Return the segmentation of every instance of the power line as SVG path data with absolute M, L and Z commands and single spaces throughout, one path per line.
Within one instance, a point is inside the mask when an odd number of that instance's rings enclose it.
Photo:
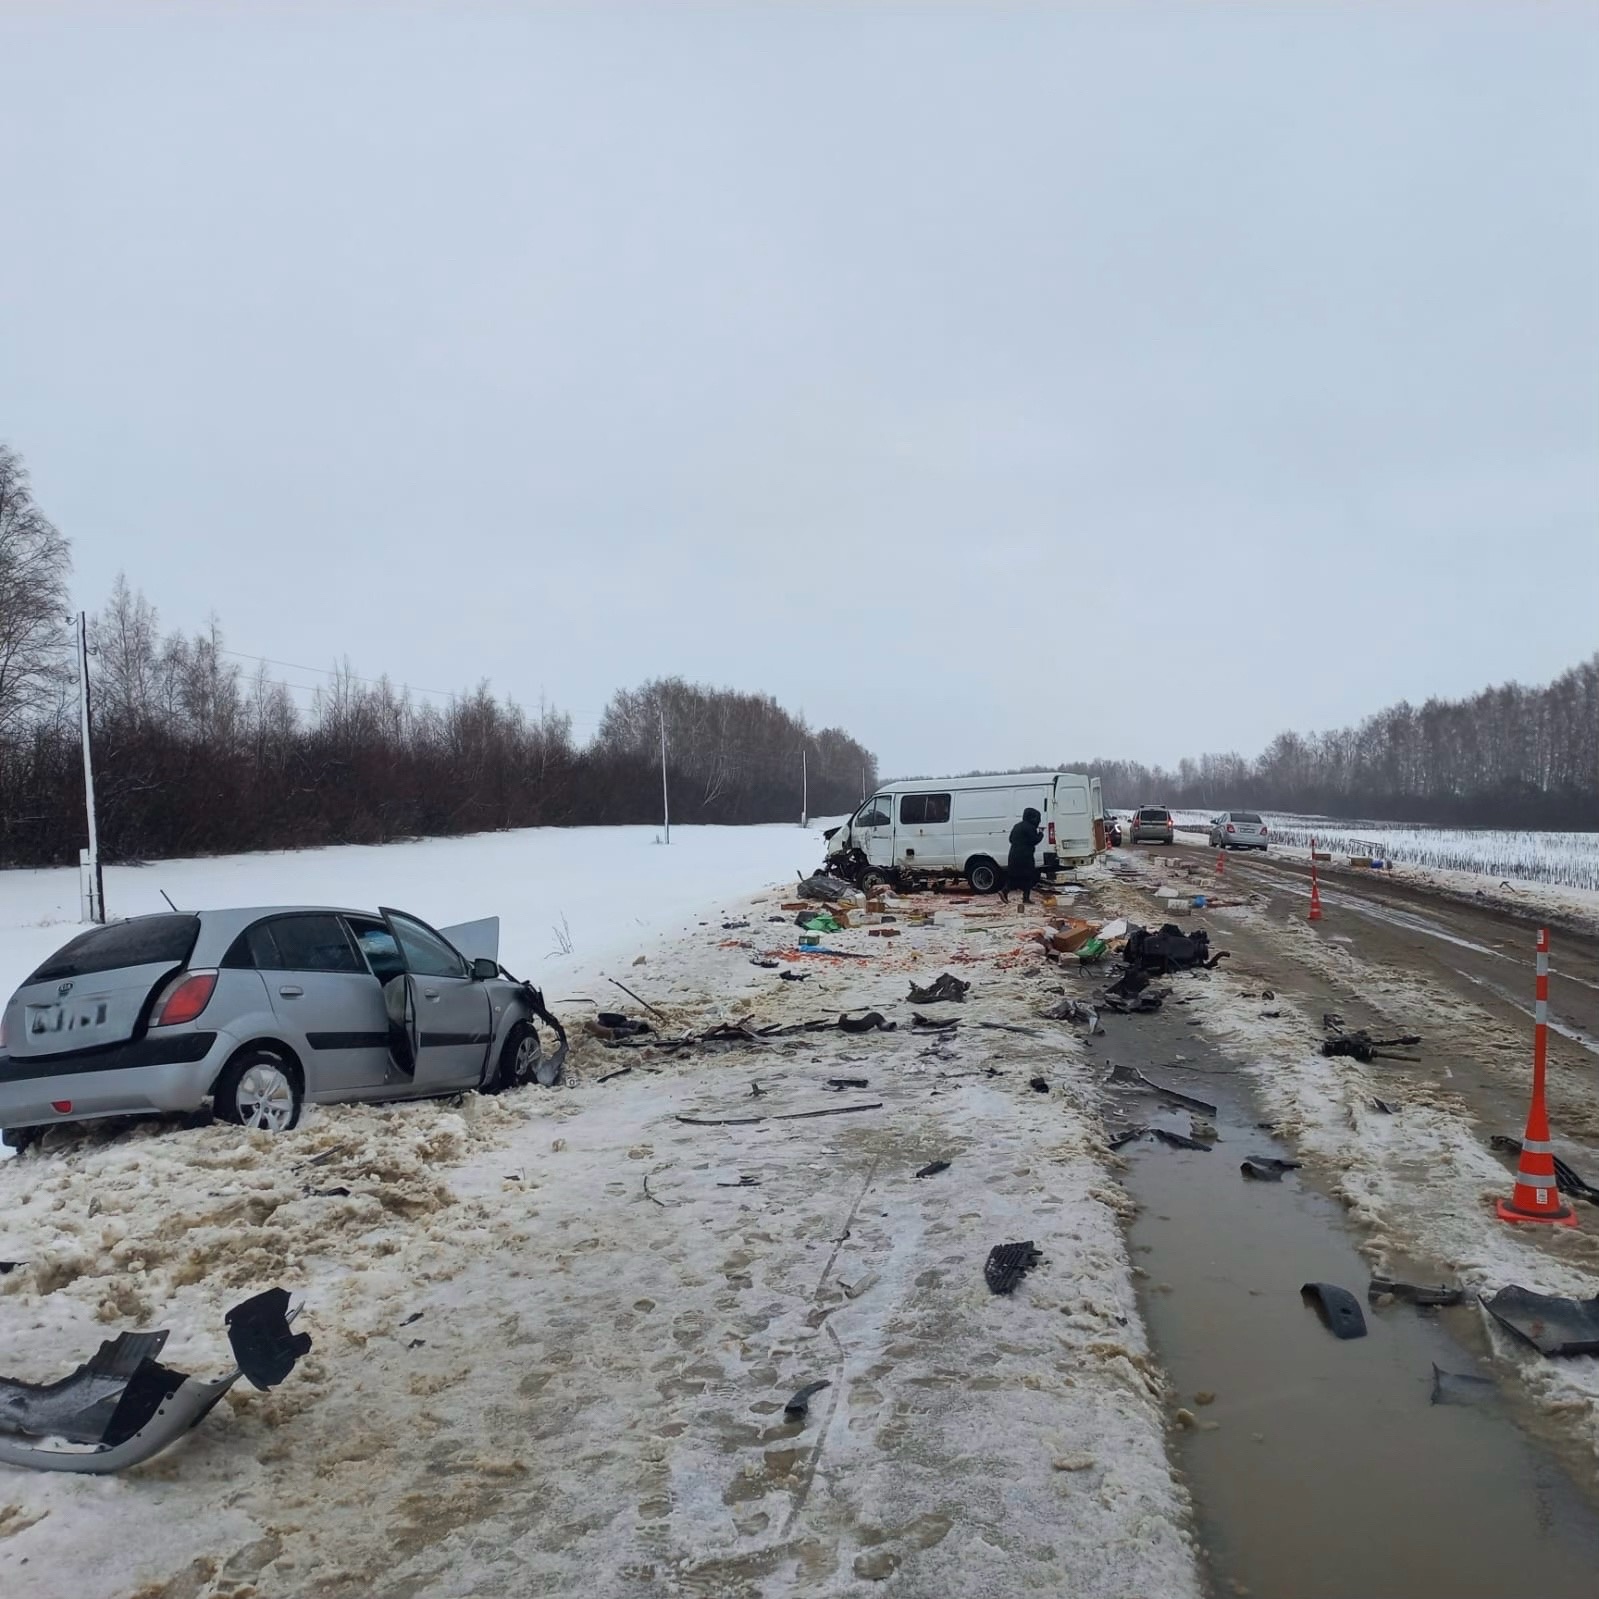
M 254 655 L 229 649 L 219 649 L 217 653 L 236 658 L 289 669 L 306 671 L 332 677 L 342 677 L 371 686 L 396 686 L 392 679 L 372 679 L 339 669 L 322 668 Z M 451 699 L 461 698 L 459 691 L 445 691 L 405 683 L 398 686 L 409 692 L 434 695 Z M 314 687 L 311 685 L 288 685 L 300 687 Z

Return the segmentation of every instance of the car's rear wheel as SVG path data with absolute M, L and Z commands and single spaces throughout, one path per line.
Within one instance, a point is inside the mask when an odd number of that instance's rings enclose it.
M 541 1041 L 536 1029 L 526 1022 L 518 1022 L 512 1027 L 503 1046 L 497 1071 L 487 1088 L 489 1092 L 498 1093 L 526 1085 L 534 1080 L 542 1055 Z
M 217 1117 L 238 1125 L 275 1132 L 288 1131 L 297 1125 L 304 1100 L 297 1071 L 286 1058 L 264 1047 L 246 1050 L 231 1061 L 218 1081 L 213 1097 Z
M 990 859 L 979 857 L 969 862 L 966 871 L 967 880 L 974 893 L 987 894 L 995 892 L 1002 884 L 1002 875 L 997 863 Z

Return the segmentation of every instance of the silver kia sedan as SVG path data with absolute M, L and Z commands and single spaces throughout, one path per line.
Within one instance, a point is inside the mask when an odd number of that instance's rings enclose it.
M 498 965 L 498 917 L 439 931 L 400 910 L 365 912 L 323 907 L 277 907 L 147 915 L 86 930 L 45 961 L 13 995 L 0 1022 L 0 1123 L 7 1143 L 20 1149 L 42 1127 L 100 1118 L 213 1110 L 223 1120 L 273 1131 L 293 1128 L 305 1103 L 405 1099 L 553 1081 L 565 1053 L 565 1036 L 537 990 Z M 537 1023 L 552 1027 L 560 1046 L 546 1061 Z

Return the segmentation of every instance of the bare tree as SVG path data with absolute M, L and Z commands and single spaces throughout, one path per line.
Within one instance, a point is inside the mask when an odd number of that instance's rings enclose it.
M 65 617 L 68 602 L 67 579 L 71 564 L 69 543 L 33 502 L 27 472 L 18 454 L 0 444 L 0 737 L 15 734 L 32 715 L 47 709 L 59 690 L 67 640 Z

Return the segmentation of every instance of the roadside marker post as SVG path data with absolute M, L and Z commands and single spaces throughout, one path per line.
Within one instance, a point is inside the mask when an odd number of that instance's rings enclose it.
M 1224 849 L 1218 849 L 1216 868 L 1216 875 L 1223 876 L 1225 872 L 1225 858 Z
M 1546 927 L 1537 934 L 1533 1081 L 1532 1096 L 1512 1198 L 1497 1202 L 1496 1213 L 1502 1221 L 1514 1223 L 1540 1223 L 1576 1227 L 1575 1211 L 1559 1197 L 1546 1105 L 1547 1012 L 1549 957 L 1549 936 Z
M 1313 836 L 1311 843 L 1312 850 L 1311 871 L 1311 891 L 1308 920 L 1316 923 L 1322 919 L 1322 906 L 1319 890 L 1318 870 L 1315 858 L 1316 841 Z

